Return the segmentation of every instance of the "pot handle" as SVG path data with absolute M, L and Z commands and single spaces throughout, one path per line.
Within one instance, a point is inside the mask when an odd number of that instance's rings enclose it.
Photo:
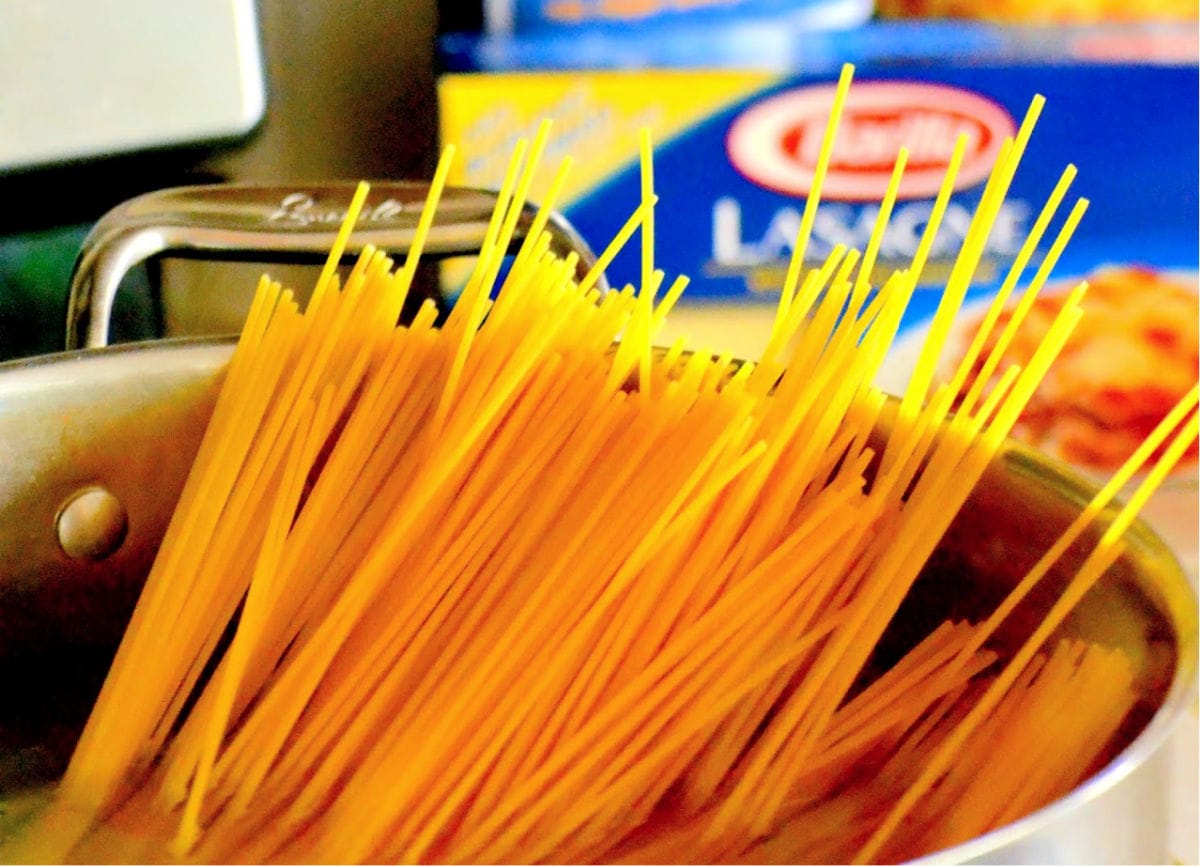
M 131 268 L 162 252 L 182 257 L 242 261 L 318 262 L 327 256 L 357 186 L 350 181 L 314 185 L 280 186 L 226 184 L 173 188 L 139 196 L 120 205 L 103 216 L 85 239 L 71 279 L 66 326 L 66 349 L 106 346 L 114 300 L 122 279 Z M 356 255 L 367 243 L 396 254 L 409 249 L 429 188 L 426 182 L 372 182 L 369 196 L 347 248 L 347 256 Z M 445 188 L 424 246 L 425 255 L 436 258 L 478 252 L 497 200 L 494 192 L 465 188 Z M 595 255 L 566 219 L 554 213 L 547 223 L 552 249 L 560 255 L 577 252 L 581 276 L 595 263 Z M 514 241 L 524 239 L 538 208 L 526 205 L 516 227 Z

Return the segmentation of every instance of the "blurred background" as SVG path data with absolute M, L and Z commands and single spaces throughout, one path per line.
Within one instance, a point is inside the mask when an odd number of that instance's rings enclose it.
M 81 0 L 0 3 L 0 221 L 0 360 L 60 349 L 69 272 L 88 229 L 107 210 L 141 193 L 169 187 L 226 181 L 283 184 L 359 178 L 427 178 L 440 148 L 438 79 L 444 72 L 475 73 L 473 84 L 449 86 L 442 98 L 442 139 L 451 140 L 498 112 L 479 108 L 513 92 L 503 74 L 524 71 L 550 76 L 523 82 L 532 94 L 556 73 L 596 70 L 753 70 L 783 80 L 790 76 L 832 76 L 843 59 L 859 62 L 861 69 L 971 67 L 982 63 L 1049 64 L 1096 56 L 1131 66 L 1168 61 L 1194 65 L 1196 0 L 877 0 L 731 0 L 619 2 L 615 0 L 515 0 L 460 3 L 402 0 L 335 3 L 273 0 L 184 0 L 171 4 L 132 0 L 97 5 Z M 154 336 L 163 326 L 155 297 L 161 269 L 121 297 L 114 321 L 114 339 Z M 703 99 L 689 122 L 697 123 L 754 89 L 738 82 L 691 95 L 648 77 L 648 87 L 676 106 Z M 620 139 L 621 158 L 606 154 L 589 170 L 588 154 L 606 135 L 601 133 L 574 154 L 584 165 L 577 194 L 603 185 L 636 149 L 628 138 Z M 499 181 L 495 167 L 490 172 L 464 169 L 458 180 L 485 186 Z M 584 233 L 608 231 L 609 223 L 582 215 Z M 553 110 L 554 103 L 525 101 L 519 111 Z M 513 136 L 495 135 L 487 147 L 507 147 Z M 678 118 L 662 128 L 669 137 L 686 123 Z M 476 166 L 484 155 L 462 146 Z M 181 281 L 208 278 L 181 270 Z M 643 119 L 661 111 L 644 105 Z
M 0 201 L 0 360 L 61 349 L 68 280 L 81 243 L 94 222 L 110 208 L 139 194 L 168 187 L 229 181 L 280 184 L 338 179 L 427 177 L 437 153 L 436 42 L 439 14 L 433 0 L 326 2 L 191 0 L 171 4 L 126 0 L 108 4 L 57 0 L 0 4 Z M 117 309 L 127 337 L 152 336 L 144 295 L 131 289 Z
M 133 197 L 168 188 L 230 183 L 273 184 L 278 203 L 330 180 L 429 178 L 443 144 L 460 147 L 452 182 L 494 189 L 515 142 L 548 116 L 556 122 L 546 162 L 570 153 L 576 165 L 557 205 L 595 248 L 602 248 L 637 203 L 637 131 L 651 128 L 656 142 L 658 265 L 694 282 L 660 342 L 683 336 L 696 346 L 722 346 L 749 358 L 763 342 L 812 176 L 812 158 L 842 62 L 858 68 L 811 251 L 818 260 L 836 243 L 865 244 L 898 145 L 912 144 L 914 157 L 873 280 L 910 258 L 933 195 L 955 135 L 967 136 L 967 161 L 922 287 L 880 379 L 887 388 L 902 388 L 950 260 L 962 239 L 999 141 L 1016 129 L 1036 92 L 1048 97 L 1034 140 L 984 253 L 963 321 L 995 292 L 1058 175 L 1069 162 L 1079 167 L 1077 190 L 1092 206 L 1058 267 L 1043 313 L 1053 312 L 1055 289 L 1086 279 L 1094 285 L 1088 317 L 1018 433 L 1088 473 L 1102 478 L 1196 378 L 1200 133 L 1197 0 L 485 0 L 481 2 L 261 0 L 24 0 L 0 5 L 0 361 L 59 351 L 63 345 L 68 286 L 85 238 L 102 215 Z M 235 330 L 256 275 L 218 261 L 166 260 L 133 269 L 118 296 L 109 337 L 114 341 Z M 1195 456 L 1148 514 L 1194 576 L 1197 568 Z M 1171 841 L 1179 862 L 1197 862 L 1195 712 L 1175 763 L 1185 770 L 1171 799 Z M 452 298 L 458 276 L 449 268 L 431 288 Z M 636 261 L 614 264 L 614 281 L 636 280 Z M 1038 334 L 1016 340 L 1014 361 Z

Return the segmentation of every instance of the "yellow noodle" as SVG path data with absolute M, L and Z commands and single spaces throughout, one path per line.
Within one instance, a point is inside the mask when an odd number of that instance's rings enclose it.
M 892 406 L 873 384 L 930 254 L 967 146 L 961 135 L 911 265 L 871 285 L 908 154 L 901 149 L 865 250 L 838 248 L 812 269 L 804 258 L 851 74 L 843 71 L 769 341 L 757 362 L 737 363 L 729 352 L 654 350 L 654 338 L 688 282 L 655 268 L 655 192 L 649 133 L 640 138 L 641 200 L 594 267 L 580 279 L 576 255 L 557 256 L 545 227 L 569 166 L 564 160 L 499 285 L 550 128 L 516 145 L 471 277 L 443 327 L 427 301 L 410 325 L 397 327 L 451 162 L 444 154 L 403 265 L 367 246 L 342 284 L 335 274 L 367 190 L 362 186 L 304 314 L 278 284 L 261 283 L 157 564 L 55 803 L 16 851 L 47 859 L 108 856 L 138 859 L 404 861 L 872 859 L 915 856 L 1010 822 L 1075 785 L 1110 746 L 1129 702 L 1133 672 L 1123 655 L 1078 642 L 1040 647 L 1117 554 L 1129 519 L 1197 435 L 1195 389 L 987 619 L 938 627 L 881 674 L 874 658 L 904 598 L 1079 319 L 1083 284 L 1072 292 L 1026 365 L 1001 367 L 1004 352 L 1085 210 L 1076 202 L 987 359 L 979 356 L 1075 175 L 1068 166 L 1034 224 L 971 346 L 947 383 L 937 381 L 939 360 L 1042 106 L 1036 98 L 1015 138 L 1002 144 L 906 392 Z M 986 646 L 1012 610 L 1175 430 L 1171 445 L 1030 638 L 1007 659 Z M 639 286 L 599 294 L 605 269 L 640 228 Z
M 806 256 L 807 244 L 815 219 L 824 180 L 832 154 L 837 129 L 848 93 L 853 73 L 852 67 L 846 65 L 841 71 L 829 115 L 801 220 L 801 224 L 780 296 L 776 326 L 790 314 Z

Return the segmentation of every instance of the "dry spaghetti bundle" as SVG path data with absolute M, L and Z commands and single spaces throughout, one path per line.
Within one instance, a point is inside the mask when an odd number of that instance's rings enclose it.
M 654 268 L 654 195 L 648 140 L 643 140 L 643 200 L 590 274 L 551 253 L 544 227 L 553 191 L 506 270 L 503 266 L 548 130 L 515 153 L 474 272 L 444 325 L 431 304 L 396 326 L 452 155 L 441 162 L 412 248 L 402 264 L 367 248 L 342 285 L 334 273 L 366 191 L 361 190 L 305 310 L 288 291 L 264 278 L 231 361 L 202 447 L 114 665 L 51 809 L 21 842 L 20 858 L 236 861 L 674 862 L 901 858 L 963 840 L 1045 804 L 1094 770 L 1133 701 L 1131 662 L 1115 649 L 1049 638 L 1075 602 L 1120 554 L 1123 529 L 1197 433 L 1194 390 L 988 620 L 942 623 L 878 675 L 864 676 L 888 627 L 950 522 L 990 462 L 1078 318 L 1079 287 L 1025 367 L 998 368 L 1011 331 L 990 332 L 1036 254 L 1042 261 L 1006 324 L 1020 323 L 1085 208 L 1078 202 L 1046 249 L 1043 241 L 1073 177 L 1069 169 L 1050 196 L 974 344 L 948 383 L 934 381 L 938 359 L 1041 106 L 1003 148 L 950 279 L 912 383 L 893 406 L 872 384 L 932 245 L 965 144 L 961 141 L 914 262 L 877 287 L 869 281 L 906 160 L 902 152 L 867 249 L 836 249 L 819 268 L 801 267 L 850 74 L 844 74 L 771 340 L 757 363 L 655 343 L 655 334 L 686 285 Z M 1001 658 L 989 642 L 1003 621 L 1153 452 L 1164 455 L 1022 648 Z M 640 231 L 641 285 L 601 294 L 595 287 L 606 263 Z M 1046 728 L 1079 748 L 1030 750 Z

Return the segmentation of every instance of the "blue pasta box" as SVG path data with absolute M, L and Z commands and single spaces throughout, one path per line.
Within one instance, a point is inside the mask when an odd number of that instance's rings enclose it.
M 482 7 L 485 29 L 494 34 L 567 31 L 575 32 L 607 28 L 612 33 L 619 33 L 632 26 L 641 29 L 697 24 L 702 25 L 739 23 L 749 18 L 771 21 L 777 25 L 815 29 L 855 26 L 867 20 L 874 10 L 873 0 L 484 0 Z
M 908 164 L 882 244 L 872 283 L 911 261 L 958 137 L 968 143 L 946 214 L 879 383 L 890 391 L 902 389 L 1002 142 L 1018 128 L 1037 93 L 1046 98 L 1027 150 L 986 244 L 947 353 L 954 357 L 1002 282 L 1057 181 L 1070 164 L 1079 174 L 1021 282 L 1027 284 L 1076 197 L 1091 203 L 1009 354 L 1020 363 L 1022 345 L 1032 345 L 1066 289 L 1088 280 L 1086 315 L 1015 433 L 1098 478 L 1112 470 L 1197 378 L 1199 87 L 1195 28 L 1154 26 L 1013 30 L 970 24 L 897 22 L 831 33 L 776 33 L 760 40 L 731 26 L 677 44 L 662 33 L 649 40 L 606 36 L 454 37 L 443 45 L 452 72 L 440 80 L 441 137 L 459 148 L 453 183 L 495 188 L 518 138 L 532 135 L 543 117 L 554 121 L 543 180 L 563 155 L 575 161 L 558 206 L 593 247 L 603 248 L 639 203 L 638 131 L 648 126 L 655 140 L 657 266 L 692 280 L 659 341 L 685 336 L 693 346 L 728 349 L 753 358 L 766 341 L 813 177 L 841 62 L 857 64 L 807 248 L 809 261 L 821 261 L 837 244 L 863 249 L 871 233 L 900 146 L 909 148 Z M 1149 515 L 1194 574 L 1197 562 L 1195 455 Z M 616 258 L 609 275 L 617 285 L 639 280 L 638 243 Z

